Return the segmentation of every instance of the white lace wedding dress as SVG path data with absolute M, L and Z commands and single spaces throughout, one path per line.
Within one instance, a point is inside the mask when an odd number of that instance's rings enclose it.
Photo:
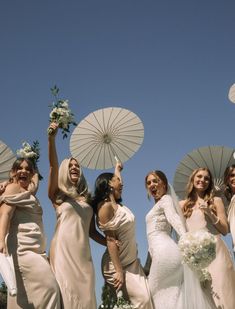
M 172 227 L 176 232 L 180 236 L 186 232 L 183 219 L 178 214 L 171 195 L 166 194 L 156 203 L 146 216 L 147 234 L 149 250 L 152 260 L 152 262 L 148 279 L 151 294 L 155 309 L 211 309 L 215 307 L 212 297 L 205 292 L 201 287 L 198 277 L 186 265 L 182 266 L 182 258 L 177 243 L 172 239 L 171 235 Z
M 183 303 L 182 286 L 183 282 L 183 270 L 181 254 L 175 241 L 171 237 L 172 226 L 178 234 L 181 235 L 186 231 L 174 207 L 172 199 L 170 195 L 164 195 L 154 206 L 149 212 L 146 217 L 147 233 L 149 252 L 152 258 L 152 262 L 148 279 L 149 281 L 149 285 L 155 308 L 160 309 L 183 309 Z

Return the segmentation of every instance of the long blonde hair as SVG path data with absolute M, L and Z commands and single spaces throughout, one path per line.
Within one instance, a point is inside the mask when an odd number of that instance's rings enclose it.
M 90 195 L 85 177 L 84 177 L 81 166 L 79 166 L 80 172 L 80 176 L 78 181 L 76 185 L 73 184 L 69 173 L 69 166 L 70 162 L 72 159 L 77 161 L 75 158 L 71 157 L 72 158 L 67 158 L 62 161 L 60 166 L 59 168 L 58 183 L 59 191 L 56 200 L 57 203 L 60 204 L 68 197 L 75 199 L 79 197 L 83 197 L 86 201 L 89 199 Z
M 183 206 L 183 213 L 186 218 L 190 217 L 192 213 L 193 209 L 193 207 L 196 203 L 197 197 L 195 193 L 194 183 L 194 179 L 196 175 L 199 171 L 207 171 L 209 175 L 210 181 L 207 189 L 205 190 L 203 198 L 205 202 L 207 202 L 212 211 L 216 214 L 216 210 L 213 204 L 214 194 L 214 186 L 211 171 L 207 168 L 198 168 L 193 171 L 189 178 L 188 185 L 187 183 L 186 190 L 186 200 Z

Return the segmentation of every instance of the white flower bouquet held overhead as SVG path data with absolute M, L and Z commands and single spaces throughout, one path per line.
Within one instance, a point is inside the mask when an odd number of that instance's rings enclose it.
M 182 254 L 183 259 L 183 263 L 187 264 L 190 268 L 198 274 L 200 281 L 212 280 L 211 279 L 210 275 L 206 268 L 215 259 L 216 255 L 216 237 L 210 233 L 204 230 L 201 230 L 193 232 L 188 232 L 181 236 L 178 244 Z
M 67 100 L 63 100 L 58 98 L 59 88 L 55 85 L 51 90 L 52 94 L 54 97 L 56 101 L 52 103 L 52 109 L 50 113 L 49 118 L 50 123 L 53 122 L 57 123 L 59 128 L 62 129 L 63 138 L 66 138 L 68 133 L 70 132 L 70 125 L 76 125 L 76 123 L 74 120 L 74 115 L 69 108 L 69 101 Z M 52 134 L 52 130 L 48 129 L 48 134 Z

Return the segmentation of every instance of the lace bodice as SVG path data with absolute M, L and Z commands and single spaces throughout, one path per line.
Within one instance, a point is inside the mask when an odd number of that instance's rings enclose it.
M 175 209 L 173 202 L 173 201 L 170 195 L 164 195 L 153 207 L 149 212 L 146 217 L 147 235 L 150 236 L 151 234 L 155 234 L 155 235 L 162 232 L 167 232 L 165 233 L 170 234 L 171 232 L 172 226 L 179 236 L 181 236 L 185 231 L 185 229 L 181 220 Z

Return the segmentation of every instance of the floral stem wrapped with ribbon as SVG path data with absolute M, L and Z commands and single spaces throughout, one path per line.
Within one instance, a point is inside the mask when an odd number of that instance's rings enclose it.
M 66 138 L 68 133 L 70 132 L 70 126 L 71 124 L 76 125 L 76 123 L 74 120 L 74 115 L 69 108 L 68 100 L 63 100 L 58 98 L 59 88 L 55 85 L 51 90 L 52 94 L 55 98 L 56 102 L 54 103 L 53 101 L 52 106 L 52 110 L 50 113 L 50 120 L 49 118 L 50 123 L 54 122 L 58 124 L 58 127 L 62 129 L 63 138 Z M 49 127 L 48 131 L 48 135 L 52 134 L 52 131 Z
M 201 282 L 212 279 L 209 273 L 206 268 L 215 259 L 216 255 L 216 237 L 210 233 L 204 230 L 200 230 L 193 232 L 188 232 L 182 235 L 180 239 L 178 244 L 182 254 L 183 259 L 183 263 L 187 264 L 191 269 L 197 273 Z
M 43 178 L 39 173 L 37 164 L 39 160 L 40 154 L 39 142 L 37 140 L 33 142 L 32 146 L 27 142 L 23 142 L 22 144 L 22 148 L 17 150 L 17 157 L 21 158 L 25 158 L 29 159 L 33 162 L 35 170 L 36 170 L 38 174 L 39 180 L 42 180 Z

